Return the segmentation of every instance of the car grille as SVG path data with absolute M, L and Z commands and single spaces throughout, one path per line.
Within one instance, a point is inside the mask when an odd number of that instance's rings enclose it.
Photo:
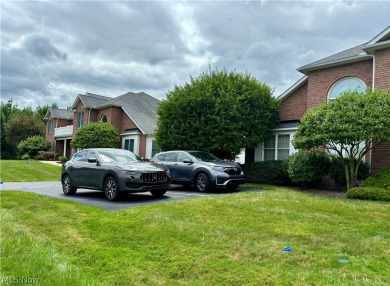
M 224 172 L 225 172 L 230 175 L 240 175 L 241 173 L 241 168 L 226 167 Z
M 163 172 L 159 172 L 143 173 L 141 176 L 141 180 L 145 182 L 151 182 L 164 181 L 167 179 L 167 175 L 166 172 L 165 172 L 161 171 Z

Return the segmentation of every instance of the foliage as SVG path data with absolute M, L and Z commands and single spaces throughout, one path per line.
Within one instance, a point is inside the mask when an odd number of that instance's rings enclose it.
M 248 182 L 264 184 L 283 185 L 290 185 L 291 183 L 290 179 L 288 178 L 286 161 L 264 161 L 262 162 L 253 162 L 242 166 L 244 171 L 246 181 Z
M 51 145 L 47 142 L 45 138 L 41 136 L 31 136 L 26 139 L 18 144 L 18 149 L 21 154 L 27 154 L 31 156 L 29 157 L 34 157 L 38 155 L 39 151 L 46 151 L 50 149 Z
M 390 201 L 390 189 L 388 189 L 377 187 L 368 186 L 366 187 L 362 186 L 364 187 L 357 187 L 349 189 L 346 193 L 346 197 L 350 199 L 370 200 L 385 201 Z
M 181 285 L 233 286 L 240 285 L 388 285 L 390 258 L 388 254 L 390 221 L 389 203 L 380 202 L 364 202 L 312 196 L 279 187 L 275 191 L 245 192 L 204 197 L 200 196 L 182 200 L 166 200 L 162 203 L 146 204 L 141 200 L 137 206 L 114 211 L 106 211 L 99 208 L 26 192 L 2 191 L 1 215 L 5 218 L 1 224 L 2 274 L 13 277 L 39 277 L 43 280 L 38 285 Z M 293 249 L 293 253 L 281 252 L 287 245 Z M 350 263 L 340 263 L 340 259 L 348 259 Z
M 291 156 L 288 161 L 288 174 L 290 178 L 293 182 L 298 183 L 305 185 L 314 183 L 320 181 L 321 177 L 327 174 L 329 169 L 329 157 L 322 151 L 301 151 L 296 153 Z
M 174 90 L 167 93 L 167 100 L 163 100 L 160 104 L 157 112 L 158 116 L 157 127 L 155 134 L 158 146 L 163 150 L 179 149 L 208 151 L 224 159 L 234 159 L 244 147 L 254 147 L 268 135 L 270 130 L 276 123 L 278 119 L 278 103 L 272 96 L 271 88 L 265 84 L 259 82 L 248 74 L 214 70 L 207 73 L 203 71 L 198 78 L 192 78 L 183 86 L 175 86 Z
M 17 144 L 28 137 L 34 135 L 44 135 L 44 121 L 43 119 L 49 107 L 48 105 L 42 106 L 38 106 L 34 112 L 31 107 L 25 107 L 21 109 L 15 104 L 14 104 L 12 98 L 5 103 L 1 102 L 1 153 L 0 157 L 3 159 L 9 159 L 16 158 L 18 154 Z M 36 132 L 30 132 L 28 128 L 26 134 L 21 133 L 17 135 L 15 140 L 13 140 L 13 136 L 6 138 L 6 131 L 5 127 L 11 118 L 19 116 L 24 113 L 24 116 L 31 118 L 36 118 L 31 120 L 37 121 L 41 121 L 41 129 L 43 123 L 43 129 Z M 22 123 L 22 126 L 15 127 L 17 132 L 20 132 L 20 128 L 22 131 L 29 123 L 26 124 Z M 57 104 L 53 103 L 51 107 L 58 108 Z M 33 125 L 27 127 L 34 128 Z M 14 122 L 12 123 L 17 125 L 19 124 Z
M 383 188 L 389 190 L 390 190 L 390 168 L 387 168 L 383 170 L 383 171 L 376 175 L 367 179 L 363 182 L 363 186 L 366 187 L 374 187 Z
M 118 145 L 120 138 L 118 130 L 112 125 L 108 123 L 100 122 L 92 122 L 82 126 L 82 127 L 76 131 L 75 135 L 70 144 L 72 148 L 113 148 L 118 147 Z
M 344 189 L 346 185 L 346 178 L 344 166 L 338 161 L 333 159 L 330 163 L 329 174 L 331 178 L 335 180 L 336 184 L 343 186 Z M 369 164 L 365 162 L 361 162 L 358 168 L 357 179 L 361 181 L 366 179 L 369 177 L 371 168 Z M 347 160 L 349 159 L 345 159 L 343 160 Z
M 30 155 L 29 154 L 25 154 L 21 156 L 21 160 L 29 160 L 30 159 Z
M 66 163 L 69 159 L 65 156 L 60 156 L 59 159 L 61 163 Z
M 51 164 L 43 163 L 33 160 L 27 160 L 30 159 L 29 157 L 25 160 L 1 160 L 1 166 L 0 181 L 7 182 L 24 182 L 47 181 L 59 181 L 61 174 L 61 165 L 56 166 Z
M 56 160 L 56 159 L 58 155 L 59 154 L 55 151 L 42 151 L 38 153 L 41 155 L 42 155 L 42 160 Z
M 5 125 L 5 129 L 6 139 L 7 142 L 13 144 L 18 144 L 29 137 L 37 135 L 40 136 L 45 136 L 45 126 L 43 122 L 38 117 L 28 115 L 24 113 L 17 113 L 12 116 Z
M 335 101 L 324 103 L 318 108 L 311 110 L 305 114 L 298 128 L 293 141 L 295 148 L 302 149 L 309 149 L 318 148 L 322 146 L 331 154 L 334 159 L 339 161 L 344 167 L 346 175 L 346 182 L 347 190 L 357 184 L 357 172 L 363 157 L 373 148 L 382 142 L 390 140 L 390 91 L 375 90 L 364 93 L 359 93 L 355 91 L 351 91 L 345 92 L 339 97 Z M 343 160 L 344 156 L 348 160 Z

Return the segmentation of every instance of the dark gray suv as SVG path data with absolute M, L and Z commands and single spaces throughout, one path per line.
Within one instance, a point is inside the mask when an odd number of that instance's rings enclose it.
M 172 184 L 180 184 L 186 187 L 195 186 L 197 190 L 203 192 L 208 190 L 211 188 L 225 188 L 232 191 L 237 189 L 238 186 L 245 183 L 243 171 L 239 164 L 232 162 L 222 160 L 210 153 L 198 151 L 169 151 L 156 154 L 150 161 L 167 166 L 170 170 L 171 180 Z

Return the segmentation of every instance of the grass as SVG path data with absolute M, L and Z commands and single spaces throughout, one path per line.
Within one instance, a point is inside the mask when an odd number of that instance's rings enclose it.
M 59 181 L 61 174 L 61 166 L 57 166 L 49 164 L 43 163 L 33 160 L 0 160 L 0 181 L 5 182 L 22 182 L 45 181 Z
M 343 200 L 309 195 L 278 187 L 273 187 L 261 192 L 244 192 L 166 202 L 109 212 L 98 208 L 24 192 L 1 191 L 1 277 L 38 277 L 41 285 L 390 285 L 390 212 L 390 203 Z M 287 245 L 293 249 L 292 253 L 281 252 Z M 348 263 L 342 263 L 339 259 L 346 259 Z

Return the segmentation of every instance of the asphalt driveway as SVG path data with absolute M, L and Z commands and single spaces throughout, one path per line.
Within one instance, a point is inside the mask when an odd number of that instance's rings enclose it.
M 173 200 L 185 199 L 191 197 L 217 195 L 222 192 L 201 193 L 189 188 L 173 185 L 166 195 L 160 198 L 153 197 L 149 192 L 145 193 L 128 194 L 122 197 L 119 201 L 113 202 L 106 200 L 104 193 L 98 191 L 83 189 L 78 189 L 76 194 L 73 196 L 65 196 L 62 191 L 61 181 L 47 181 L 43 182 L 5 182 L 0 185 L 0 190 L 13 190 L 26 191 L 61 199 L 65 199 L 84 204 L 99 207 L 111 211 L 119 210 L 125 208 Z

